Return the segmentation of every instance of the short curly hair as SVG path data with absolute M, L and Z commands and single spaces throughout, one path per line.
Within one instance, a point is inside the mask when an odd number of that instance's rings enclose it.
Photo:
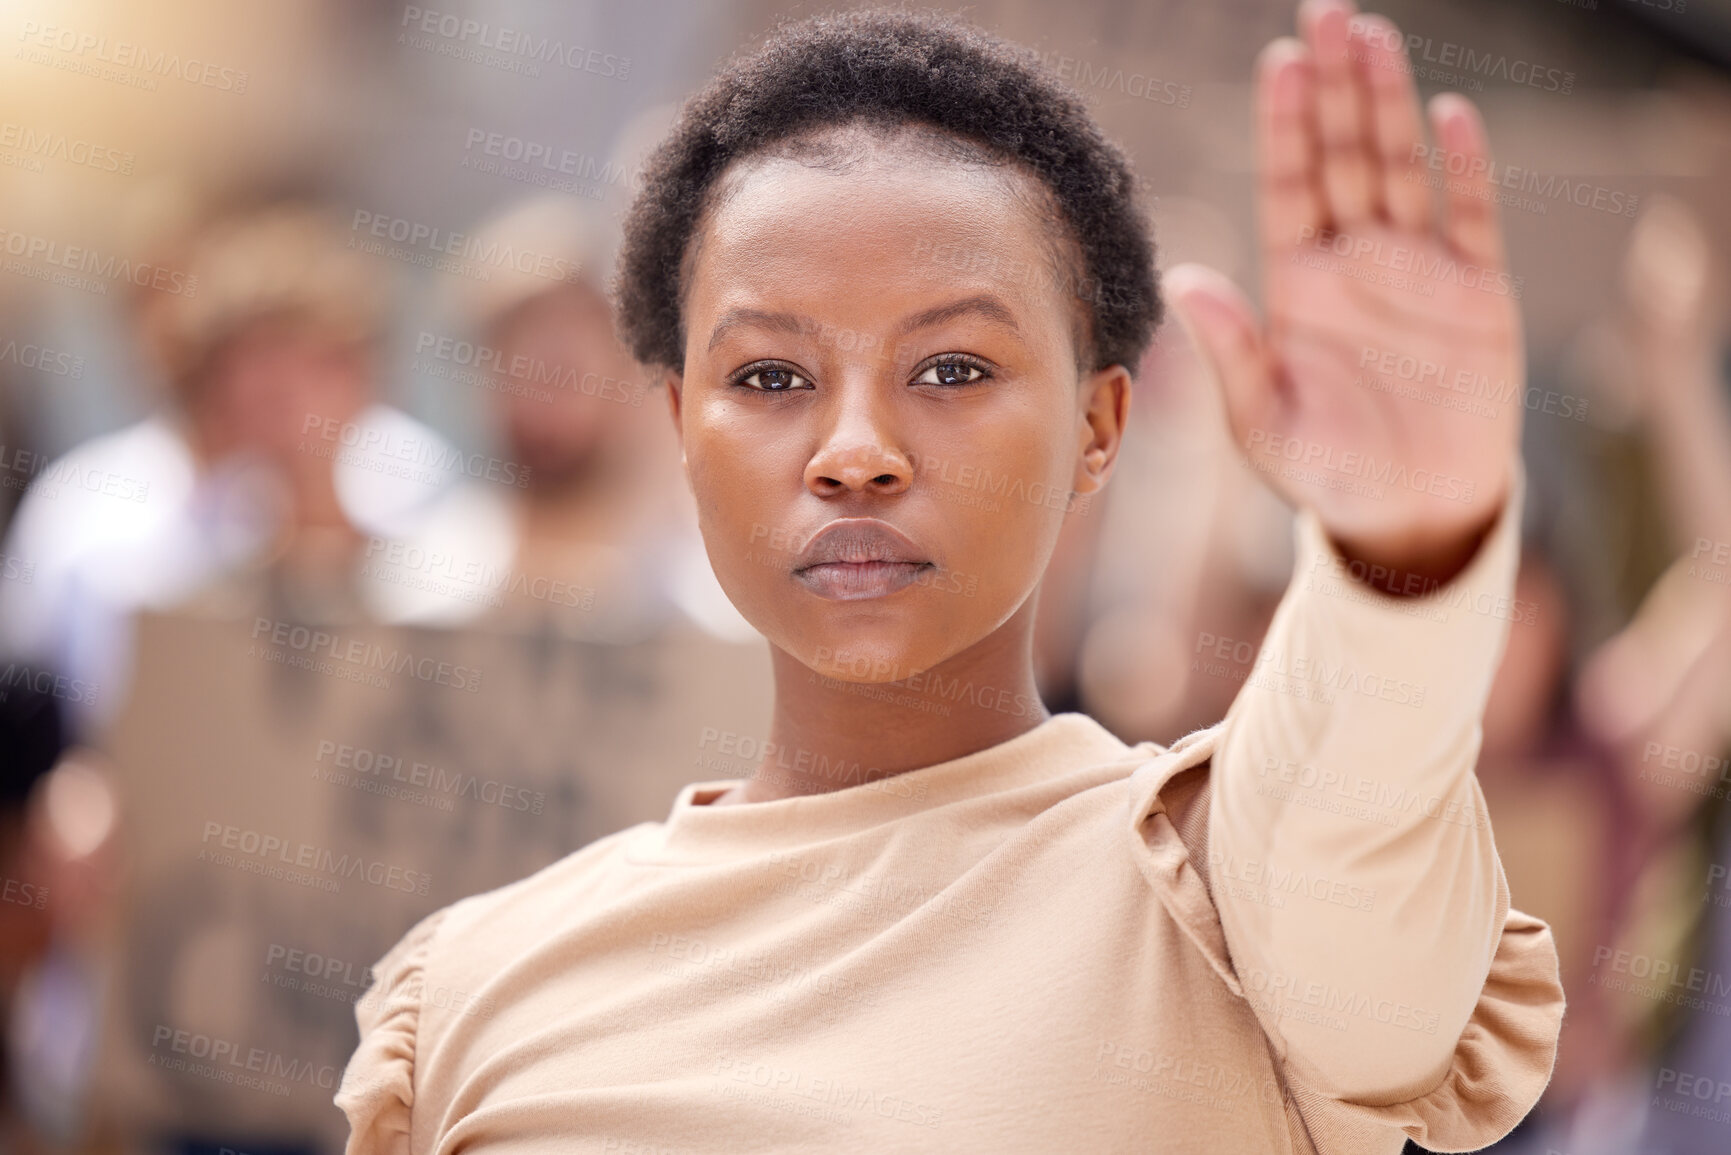
M 880 129 L 926 128 L 963 147 L 955 154 L 1022 166 L 1043 185 L 1063 243 L 1055 248 L 1072 253 L 1057 281 L 1078 300 L 1085 325 L 1077 355 L 1084 369 L 1123 365 L 1133 374 L 1162 316 L 1151 230 L 1135 201 L 1135 177 L 1123 152 L 1100 133 L 1077 94 L 1043 65 L 1035 51 L 1005 43 L 952 16 L 879 9 L 819 17 L 783 25 L 756 51 L 734 59 L 684 107 L 676 126 L 646 162 L 640 190 L 626 216 L 614 290 L 619 332 L 640 363 L 682 371 L 684 360 L 683 300 L 693 240 L 723 173 L 734 160 L 781 150 L 821 130 L 859 124 Z

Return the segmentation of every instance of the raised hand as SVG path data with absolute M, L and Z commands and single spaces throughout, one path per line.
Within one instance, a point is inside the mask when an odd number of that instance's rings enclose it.
M 1302 38 L 1271 42 L 1259 58 L 1256 109 L 1265 324 L 1227 277 L 1197 265 L 1178 266 L 1165 275 L 1169 298 L 1221 384 L 1233 436 L 1250 461 L 1288 501 L 1312 508 L 1347 557 L 1445 581 L 1469 559 L 1505 501 L 1518 442 L 1525 382 L 1517 281 L 1507 271 L 1484 126 L 1473 103 L 1455 93 L 1439 95 L 1428 106 L 1434 144 L 1427 144 L 1402 35 L 1382 16 L 1359 16 L 1349 0 L 1307 0 L 1298 10 Z

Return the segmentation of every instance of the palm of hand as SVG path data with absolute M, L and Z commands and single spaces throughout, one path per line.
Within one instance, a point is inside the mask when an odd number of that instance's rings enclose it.
M 1470 103 L 1452 94 L 1432 102 L 1432 119 L 1441 154 L 1426 147 L 1398 33 L 1381 17 L 1357 18 L 1345 0 L 1319 0 L 1300 10 L 1307 42 L 1277 41 L 1264 53 L 1260 68 L 1258 106 L 1265 325 L 1258 326 L 1249 304 L 1223 276 L 1191 265 L 1172 270 L 1167 281 L 1175 304 L 1220 380 L 1235 440 L 1274 489 L 1294 504 L 1311 507 L 1349 555 L 1416 569 L 1469 547 L 1501 510 L 1520 430 L 1524 382 L 1517 281 L 1506 272 L 1482 129 Z M 1445 182 L 1448 213 L 1442 229 L 1433 226 L 1432 184 Z M 1440 173 L 1424 164 L 1431 155 L 1447 159 Z

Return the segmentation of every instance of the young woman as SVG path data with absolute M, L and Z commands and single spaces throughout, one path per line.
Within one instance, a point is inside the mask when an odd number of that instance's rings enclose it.
M 1473 771 L 1484 699 L 1508 624 L 1519 502 L 1520 338 L 1474 109 L 1456 96 L 1432 103 L 1433 147 L 1425 139 L 1398 32 L 1330 0 L 1301 9 L 1302 41 L 1278 41 L 1262 56 L 1258 107 L 1268 323 L 1219 275 L 1177 268 L 1166 290 L 1220 377 L 1234 434 L 1279 491 L 1301 507 L 1298 574 L 1250 670 L 1250 646 L 1204 636 L 1197 657 L 1247 681 L 1226 720 L 1166 748 L 1125 745 L 1083 714 L 1047 715 L 1031 676 L 1032 597 L 1067 512 L 1108 480 L 1127 413 L 1130 378 L 1160 316 L 1150 244 L 1123 155 L 1101 138 L 1078 99 L 1024 53 L 947 20 L 875 11 L 787 26 L 689 103 L 629 216 L 618 291 L 621 326 L 639 359 L 661 368 L 711 561 L 728 596 L 772 644 L 778 701 L 754 778 L 688 785 L 667 818 L 608 837 L 528 879 L 429 916 L 381 961 L 339 1101 L 353 1125 L 349 1151 L 1398 1151 L 1407 1135 L 1436 1150 L 1473 1150 L 1512 1129 L 1547 1083 L 1563 1006 L 1549 929 L 1512 909 Z M 1448 390 L 1484 379 L 1515 390 L 1493 415 L 1446 405 Z M 1445 214 L 1432 204 L 1431 148 L 1449 159 Z

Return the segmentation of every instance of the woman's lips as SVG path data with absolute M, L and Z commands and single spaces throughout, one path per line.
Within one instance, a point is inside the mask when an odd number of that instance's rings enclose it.
M 886 596 L 916 582 L 919 574 L 932 567 L 930 563 L 914 562 L 869 561 L 865 562 L 829 562 L 794 570 L 794 576 L 811 591 L 822 597 L 838 600 L 857 600 Z
M 855 600 L 886 596 L 912 585 L 925 570 L 936 568 L 910 539 L 888 523 L 875 518 L 848 518 L 834 520 L 813 536 L 799 554 L 792 574 L 817 596 L 838 600 Z

